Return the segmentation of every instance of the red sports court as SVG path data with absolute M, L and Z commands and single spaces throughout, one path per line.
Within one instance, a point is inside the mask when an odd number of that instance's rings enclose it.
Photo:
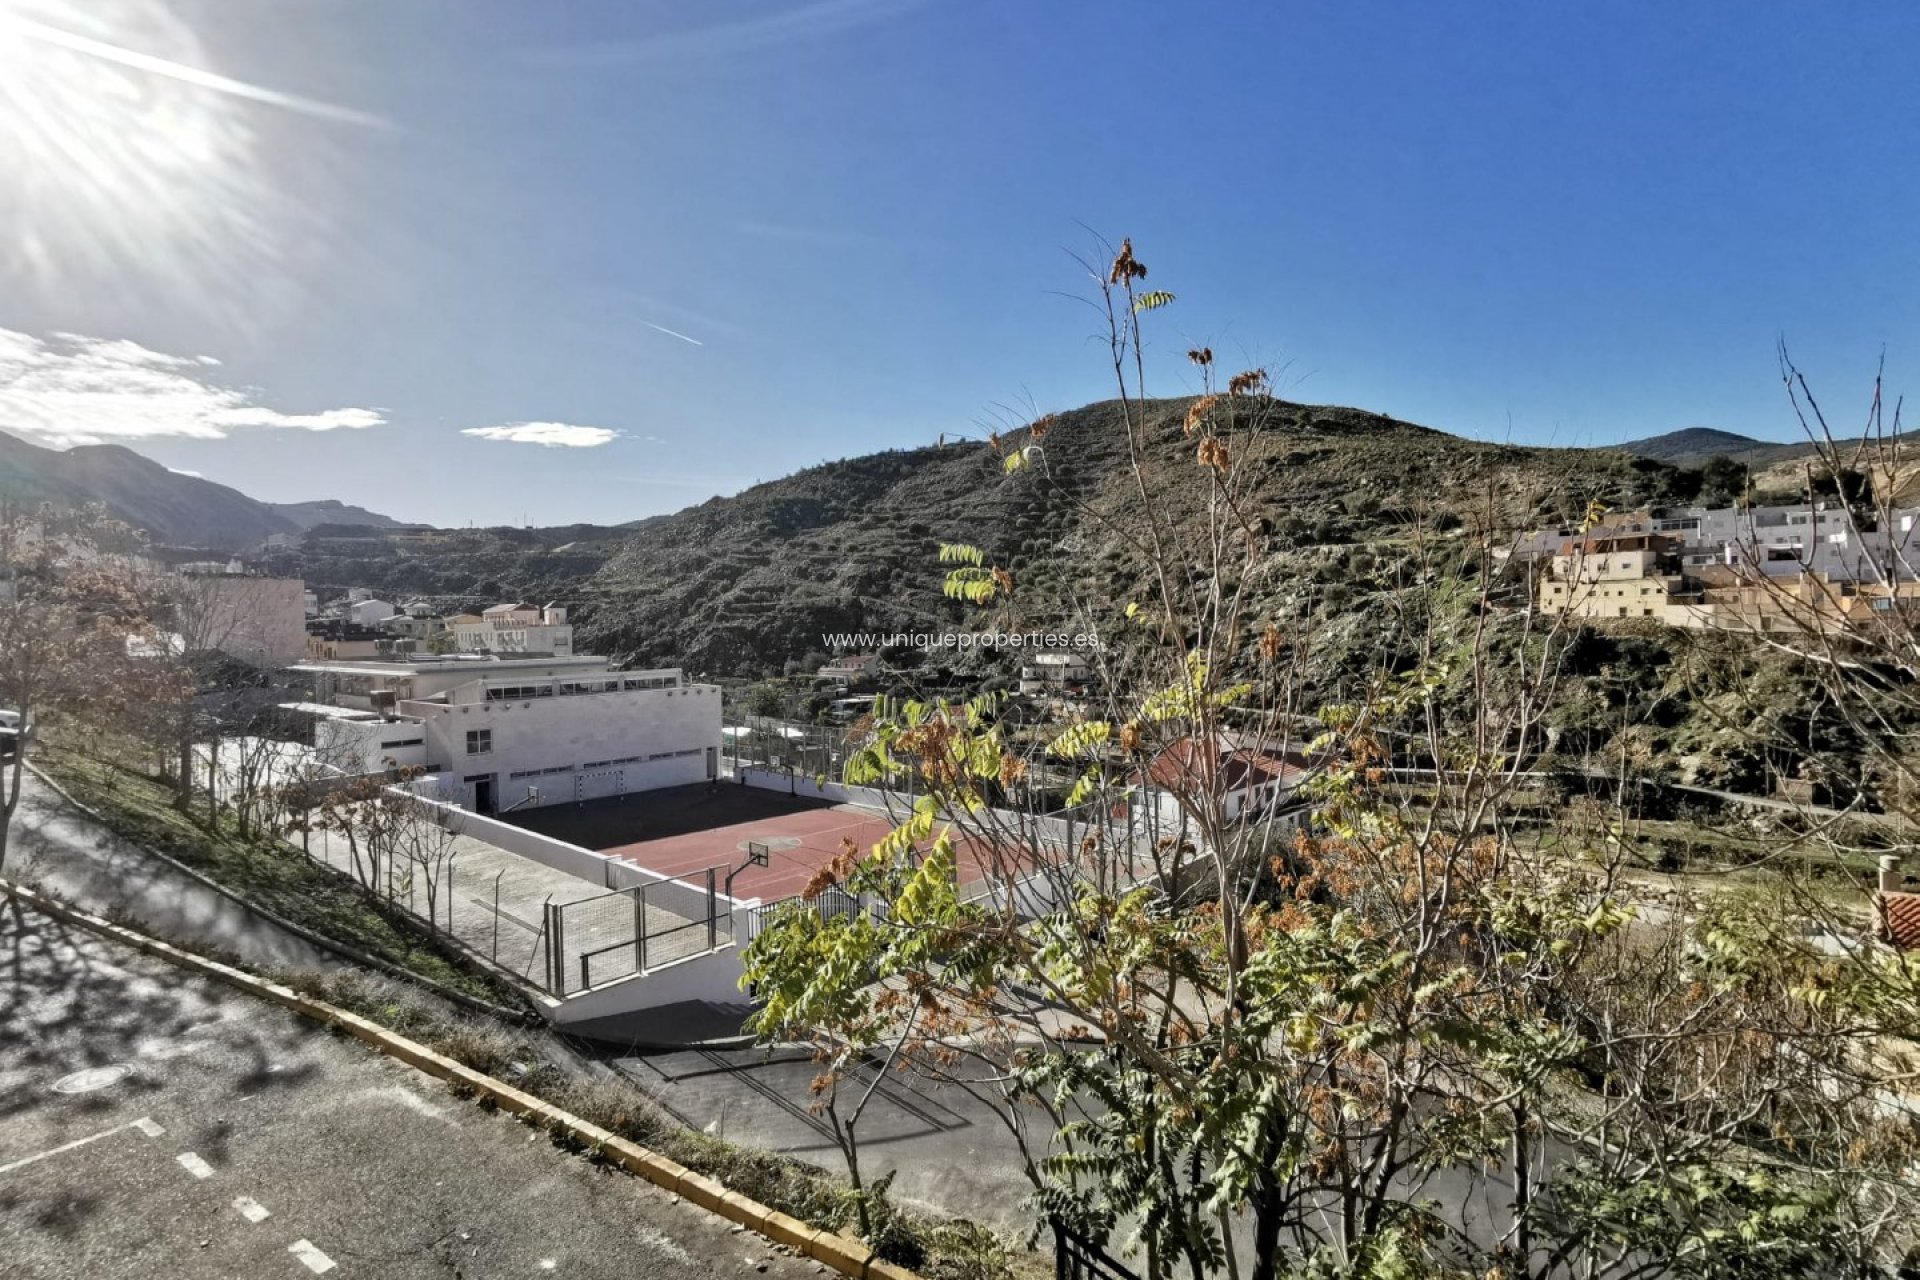
M 697 880 L 710 867 L 721 877 L 737 867 L 732 890 L 736 898 L 772 901 L 799 894 L 818 870 L 839 855 L 847 838 L 864 854 L 892 829 L 893 823 L 869 810 L 723 782 L 714 788 L 697 784 L 505 815 L 505 820 L 615 857 L 661 875 Z M 979 862 L 964 841 L 957 841 L 959 882 L 965 887 L 982 879 Z M 750 843 L 767 847 L 768 866 L 747 866 Z

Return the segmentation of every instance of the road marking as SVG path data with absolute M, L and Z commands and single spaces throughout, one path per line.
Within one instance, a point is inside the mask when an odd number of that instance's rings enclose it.
M 242 1196 L 235 1199 L 232 1203 L 234 1208 L 250 1223 L 258 1223 L 271 1216 L 269 1210 L 250 1197 Z
M 308 1240 L 303 1238 L 288 1246 L 288 1252 L 294 1255 L 314 1274 L 322 1274 L 334 1268 L 336 1264 L 326 1255 Z
M 178 1155 L 176 1159 L 179 1164 L 197 1179 L 205 1179 L 211 1177 L 214 1171 L 211 1166 L 194 1152 L 189 1151 Z
M 129 1129 L 136 1129 L 150 1136 L 156 1136 L 163 1131 L 148 1118 L 143 1117 L 138 1120 L 90 1135 L 0 1166 L 0 1174 L 9 1173 L 47 1158 L 76 1149 Z

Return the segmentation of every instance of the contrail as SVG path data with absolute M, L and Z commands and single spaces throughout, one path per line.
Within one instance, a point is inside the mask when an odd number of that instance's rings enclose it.
M 9 27 L 25 37 L 217 92 L 333 121 L 381 129 L 391 128 L 389 122 L 372 114 L 255 85 L 176 62 L 116 46 L 36 22 L 0 15 L 0 27 Z
M 661 333 L 678 339 L 696 346 L 704 346 L 703 342 L 680 332 L 652 322 L 641 320 L 642 324 Z

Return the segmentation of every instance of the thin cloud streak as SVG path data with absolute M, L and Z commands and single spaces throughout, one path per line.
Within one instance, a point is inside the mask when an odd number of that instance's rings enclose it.
M 327 120 L 378 129 L 390 129 L 392 124 L 379 116 L 311 98 L 290 94 L 69 32 L 45 24 L 0 14 L 0 27 L 8 27 L 28 38 L 226 95 L 264 104 Z
M 642 324 L 658 332 L 696 346 L 705 346 L 704 342 L 683 333 L 649 321 L 641 320 Z
M 551 49 L 535 54 L 537 60 L 550 65 L 591 66 L 726 56 L 789 46 L 798 41 L 837 33 L 888 20 L 922 6 L 927 0 L 817 0 L 785 11 L 649 37 Z

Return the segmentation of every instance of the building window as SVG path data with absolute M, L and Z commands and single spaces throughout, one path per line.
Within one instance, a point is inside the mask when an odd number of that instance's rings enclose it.
M 466 739 L 466 751 L 468 755 L 490 754 L 492 747 L 492 738 L 490 729 L 467 730 Z

